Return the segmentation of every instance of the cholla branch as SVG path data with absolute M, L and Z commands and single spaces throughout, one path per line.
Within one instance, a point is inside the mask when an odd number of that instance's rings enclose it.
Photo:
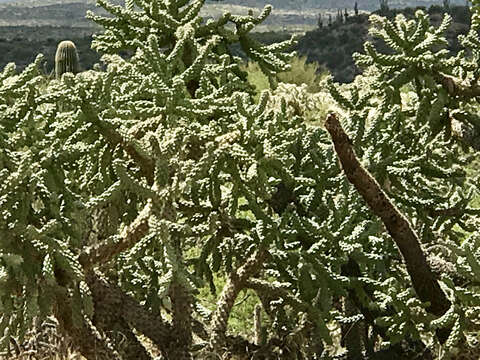
M 480 209 L 469 208 L 453 207 L 452 208 L 440 209 L 429 209 L 428 211 L 428 215 L 432 217 L 438 217 L 442 216 L 453 217 L 460 217 L 464 215 L 480 215 Z
M 282 299 L 285 303 L 289 305 L 293 308 L 298 312 L 303 312 L 312 314 L 320 316 L 319 310 L 309 304 L 306 303 L 297 298 L 288 291 L 288 290 L 277 285 L 264 280 L 256 279 L 251 278 L 246 283 L 246 287 L 251 289 L 259 294 L 266 295 L 270 299 Z
M 469 86 L 462 84 L 461 80 L 448 75 L 443 74 L 438 72 L 433 75 L 434 79 L 448 92 L 448 94 L 454 97 L 458 96 L 464 99 L 468 99 L 473 98 L 480 96 L 480 87 L 476 84 Z
M 210 342 L 213 349 L 218 349 L 225 345 L 225 336 L 228 320 L 235 301 L 240 291 L 245 287 L 247 280 L 257 272 L 262 265 L 268 253 L 266 250 L 258 250 L 240 267 L 236 273 L 232 272 L 227 280 L 217 303 L 217 308 L 213 315 L 211 322 L 211 331 Z
M 88 120 L 94 124 L 105 139 L 114 146 L 120 145 L 135 161 L 139 166 L 143 176 L 145 177 L 150 185 L 153 184 L 154 171 L 155 167 L 154 161 L 150 158 L 138 152 L 134 146 L 126 141 L 118 132 L 102 123 L 95 109 L 90 105 L 86 103 L 82 105 L 82 110 Z
M 420 245 L 417 235 L 413 230 L 408 221 L 392 203 L 376 181 L 360 164 L 352 148 L 351 141 L 341 126 L 335 114 L 329 114 L 326 121 L 325 126 L 332 138 L 336 152 L 340 160 L 348 180 L 352 183 L 367 203 L 375 215 L 379 216 L 402 254 L 414 288 L 419 298 L 424 302 L 431 302 L 426 311 L 438 316 L 443 314 L 450 308 L 450 303 L 441 289 L 428 264 L 424 253 Z
M 168 324 L 164 323 L 160 317 L 153 314 L 140 305 L 134 298 L 128 295 L 116 285 L 109 282 L 98 275 L 91 271 L 86 278 L 89 287 L 91 291 L 95 306 L 95 313 L 97 317 L 97 309 L 103 317 L 116 318 L 120 318 L 128 324 L 150 339 L 163 353 L 167 349 L 173 341 L 171 328 Z
M 307 333 L 312 330 L 315 322 L 323 318 L 323 315 L 319 309 L 306 302 L 301 300 L 295 296 L 287 289 L 282 287 L 277 284 L 263 280 L 251 278 L 246 282 L 246 287 L 255 291 L 260 298 L 267 298 L 270 300 L 281 299 L 283 305 L 288 305 L 292 307 L 296 313 L 303 313 L 302 319 L 300 322 L 301 326 L 297 327 L 296 332 Z
M 114 350 L 110 343 L 109 339 L 103 338 L 93 326 L 88 326 L 87 321 L 80 324 L 74 324 L 72 320 L 72 299 L 68 294 L 68 290 L 60 286 L 56 286 L 55 288 L 52 288 L 56 301 L 55 312 L 55 316 L 63 330 L 72 338 L 73 344 L 77 347 L 79 352 L 87 359 L 110 360 L 121 360 L 120 356 L 117 351 Z
M 97 244 L 88 247 L 79 255 L 79 262 L 84 268 L 86 270 L 100 263 L 105 263 L 123 251 L 130 248 L 144 237 L 147 233 L 149 229 L 148 221 L 151 214 L 151 205 L 149 202 L 145 207 L 131 224 L 127 228 L 126 226 L 120 235 L 120 241 L 116 242 L 113 242 L 107 239 Z

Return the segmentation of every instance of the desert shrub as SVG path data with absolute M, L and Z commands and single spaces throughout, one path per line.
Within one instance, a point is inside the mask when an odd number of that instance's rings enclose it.
M 290 67 L 288 71 L 282 72 L 277 74 L 277 77 L 280 82 L 299 85 L 306 84 L 308 92 L 313 93 L 319 92 L 322 89 L 320 84 L 322 80 L 327 74 L 325 70 L 315 62 L 311 63 L 306 63 L 306 57 L 302 56 L 303 57 L 295 57 L 289 62 Z M 261 91 L 269 88 L 268 78 L 262 73 L 259 67 L 256 63 L 250 62 L 243 68 L 248 74 L 248 78 L 250 83 L 255 86 L 258 98 Z

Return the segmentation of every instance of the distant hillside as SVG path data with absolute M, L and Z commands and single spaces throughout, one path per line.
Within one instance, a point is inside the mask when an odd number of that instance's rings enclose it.
M 217 17 L 227 11 L 236 14 L 246 14 L 250 8 L 261 9 L 267 4 L 272 4 L 274 9 L 263 25 L 258 26 L 257 31 L 275 31 L 284 30 L 303 31 L 310 30 L 316 26 L 319 13 L 326 16 L 335 14 L 338 9 L 353 11 L 355 0 L 224 0 L 220 1 L 206 0 L 205 6 L 202 8 L 201 15 L 205 17 Z M 93 27 L 93 23 L 84 18 L 86 11 L 91 10 L 98 13 L 102 13 L 102 9 L 95 6 L 95 0 L 0 0 L 0 26 L 60 26 L 83 27 Z M 427 7 L 433 4 L 441 4 L 444 0 L 388 0 L 391 8 L 422 5 Z M 379 9 L 379 0 L 357 0 L 360 12 L 370 12 Z M 464 5 L 464 0 L 450 0 L 452 4 L 458 3 Z M 114 3 L 122 4 L 125 0 L 109 0 Z
M 22 0 L 19 2 L 4 4 L 0 4 L 0 26 L 60 26 L 83 27 L 93 27 L 93 23 L 84 17 L 88 9 L 96 13 L 105 13 L 102 8 L 96 7 L 93 0 L 84 1 L 78 0 Z M 318 14 L 329 10 L 324 9 L 317 9 L 313 10 L 280 8 L 276 6 L 272 13 L 260 27 L 259 31 L 277 30 L 281 29 L 285 26 L 298 25 L 315 26 L 317 22 Z M 205 18 L 221 16 L 224 12 L 230 12 L 234 14 L 245 14 L 252 8 L 240 3 L 239 5 L 229 3 L 225 1 L 219 3 L 207 2 L 201 11 L 201 15 Z M 259 13 L 261 6 L 255 7 Z
M 77 2 L 78 3 L 60 4 L 48 5 L 32 7 L 20 6 L 6 6 L 0 9 L 0 26 L 46 26 L 50 25 L 55 26 L 86 27 L 94 26 L 90 20 L 85 19 L 86 10 L 100 11 L 92 4 L 89 5 L 85 3 Z
M 260 8 L 268 4 L 270 4 L 279 9 L 311 9 L 320 9 L 353 8 L 355 0 L 222 0 L 220 4 L 227 4 Z M 94 4 L 96 0 L 0 0 L 0 4 L 11 4 L 34 7 L 56 4 L 67 4 L 71 3 Z M 400 8 L 422 6 L 428 7 L 435 4 L 440 5 L 443 0 L 389 0 L 389 6 L 392 8 Z M 359 9 L 367 11 L 376 11 L 379 7 L 379 0 L 357 0 Z M 465 0 L 451 0 L 451 5 L 465 5 Z M 214 3 L 218 5 L 219 1 L 206 0 L 206 3 Z M 114 0 L 111 2 L 122 3 L 124 0 Z
M 345 8 L 352 9 L 356 0 L 272 0 L 268 1 L 262 0 L 225 0 L 222 2 L 231 4 L 255 7 L 262 7 L 266 4 L 271 4 L 275 7 L 289 9 L 297 9 L 301 8 L 308 9 L 319 9 L 317 8 L 328 9 Z M 389 0 L 388 3 L 391 8 L 399 8 L 423 6 L 429 7 L 432 5 L 439 5 L 444 2 L 441 0 Z M 359 9 L 369 11 L 374 11 L 379 9 L 379 0 L 357 0 Z M 451 5 L 465 5 L 465 0 L 451 0 Z
M 368 16 L 362 14 L 358 16 L 350 16 L 346 22 L 341 23 L 335 22 L 330 26 L 325 22 L 322 28 L 307 32 L 300 40 L 296 49 L 298 53 L 307 57 L 307 62 L 317 62 L 329 70 L 337 81 L 344 82 L 351 82 L 355 76 L 361 71 L 356 67 L 352 58 L 352 54 L 356 52 L 363 52 L 363 45 L 367 38 L 369 24 L 368 20 Z M 449 28 L 446 35 L 449 42 L 449 49 L 455 54 L 461 49 L 457 39 L 458 35 L 467 33 L 470 26 L 470 16 L 469 9 L 464 6 L 452 6 L 449 11 L 453 19 L 453 23 Z M 438 25 L 443 17 L 444 8 L 438 6 L 433 6 L 428 9 L 432 23 Z M 390 16 L 393 17 L 398 13 L 402 13 L 409 17 L 413 17 L 416 8 L 409 8 L 390 12 Z M 376 45 L 381 47 L 386 51 L 387 47 L 380 43 Z
M 51 72 L 56 45 L 60 40 L 69 39 L 74 41 L 78 47 L 83 68 L 90 69 L 94 63 L 99 61 L 99 55 L 90 49 L 91 34 L 99 30 L 80 16 L 74 15 L 92 7 L 84 2 L 65 5 L 52 5 L 29 8 L 6 7 L 0 10 L 0 70 L 9 62 L 15 62 L 20 70 L 33 61 L 37 53 L 42 53 L 48 58 L 46 70 Z M 313 30 L 305 33 L 301 38 L 295 50 L 301 55 L 307 56 L 307 62 L 317 62 L 332 73 L 337 81 L 349 83 L 360 70 L 355 67 L 352 57 L 353 52 L 363 52 L 363 43 L 367 40 L 368 25 L 368 14 L 362 14 L 355 18 L 351 10 L 347 22 L 328 25 L 328 18 L 324 16 L 323 28 L 318 29 L 316 12 L 301 17 L 296 11 L 282 10 L 271 18 L 263 31 L 255 34 L 257 40 L 266 43 L 278 42 L 290 38 L 293 28 L 301 21 L 308 22 Z M 470 16 L 467 7 L 450 7 L 454 21 L 447 34 L 450 44 L 450 48 L 455 54 L 459 49 L 457 35 L 468 32 Z M 432 21 L 437 24 L 442 16 L 443 9 L 438 6 L 428 8 Z M 218 4 L 208 16 L 218 16 L 226 6 L 234 6 L 238 11 L 247 9 L 236 5 Z M 411 17 L 416 9 L 409 8 L 401 10 L 392 11 L 391 15 L 401 11 Z M 18 21 L 17 26 L 2 26 L 9 21 Z M 237 45 L 232 49 L 236 55 L 243 56 Z M 24 20 L 28 15 L 30 20 Z

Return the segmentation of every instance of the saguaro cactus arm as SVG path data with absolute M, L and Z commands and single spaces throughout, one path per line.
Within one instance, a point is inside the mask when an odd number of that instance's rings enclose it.
M 60 79 L 63 74 L 69 72 L 75 74 L 80 71 L 79 58 L 76 46 L 72 41 L 66 40 L 58 44 L 56 53 L 55 58 L 55 68 L 56 78 Z

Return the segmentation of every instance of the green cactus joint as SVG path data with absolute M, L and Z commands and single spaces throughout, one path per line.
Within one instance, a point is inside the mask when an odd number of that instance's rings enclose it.
M 75 74 L 79 72 L 80 70 L 78 53 L 75 45 L 72 41 L 66 40 L 58 44 L 56 53 L 55 58 L 55 66 L 56 78 L 60 79 L 63 74 L 69 72 Z

